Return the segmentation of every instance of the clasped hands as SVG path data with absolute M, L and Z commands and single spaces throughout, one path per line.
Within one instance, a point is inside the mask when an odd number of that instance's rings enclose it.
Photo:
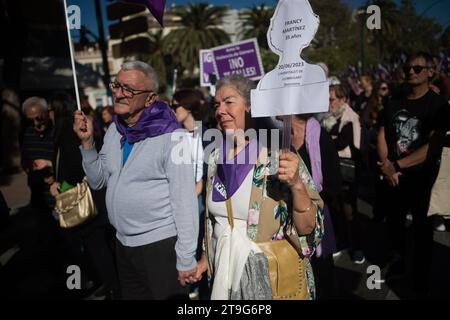
M 401 172 L 397 172 L 394 166 L 393 162 L 392 162 L 388 159 L 384 160 L 386 161 L 381 162 L 377 162 L 378 166 L 379 166 L 382 173 L 385 177 L 387 180 L 389 185 L 395 187 L 399 186 L 399 178 L 402 174 Z
M 208 268 L 208 264 L 206 255 L 207 254 L 203 253 L 201 258 L 198 262 L 197 266 L 193 269 L 188 271 L 178 271 L 178 280 L 183 287 L 187 284 L 194 283 L 200 281 L 204 272 L 206 272 Z

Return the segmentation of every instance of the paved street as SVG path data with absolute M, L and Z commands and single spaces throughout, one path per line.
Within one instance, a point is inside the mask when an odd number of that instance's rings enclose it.
M 1 188 L 9 205 L 14 210 L 11 219 L 11 224 L 0 232 L 0 298 L 59 299 L 83 299 L 93 291 L 70 291 L 66 289 L 66 271 L 67 265 L 65 257 L 64 248 L 58 243 L 58 239 L 47 239 L 37 232 L 36 228 L 37 222 L 36 213 L 24 206 L 29 200 L 29 192 L 26 186 L 26 178 L 24 173 L 1 179 Z M 363 201 L 359 201 L 359 208 L 364 217 L 366 262 L 361 265 L 352 264 L 347 251 L 335 259 L 334 289 L 336 298 L 341 299 L 396 300 L 409 298 L 406 294 L 409 284 L 401 280 L 390 287 L 383 282 L 384 270 L 382 272 L 380 289 L 369 290 L 366 285 L 367 277 L 367 268 L 371 265 L 378 265 L 382 270 L 386 263 L 382 254 L 386 244 L 385 225 L 381 223 L 376 223 L 371 220 L 371 207 Z M 435 232 L 435 241 L 433 249 L 433 260 L 431 286 L 431 298 L 450 298 L 450 272 L 450 232 Z
M 383 281 L 385 273 L 383 269 L 386 265 L 386 261 L 382 250 L 387 246 L 386 237 L 386 228 L 384 223 L 377 223 L 370 220 L 371 216 L 371 207 L 362 201 L 359 201 L 359 209 L 364 215 L 365 219 L 365 246 L 366 262 L 361 265 L 357 265 L 351 262 L 350 258 L 347 251 L 335 260 L 336 270 L 335 281 L 335 289 L 338 293 L 336 297 L 344 299 L 390 300 L 409 299 L 408 292 L 410 283 L 405 280 L 398 280 L 389 287 L 385 282 L 381 282 L 381 288 L 370 290 L 367 287 L 367 277 L 373 273 L 367 275 L 367 268 L 371 265 L 376 265 L 380 267 L 382 271 L 381 281 Z M 450 275 L 448 271 L 450 267 L 450 232 L 434 232 L 433 260 L 430 283 L 431 289 L 430 298 L 437 299 L 450 299 L 450 294 L 449 288 L 450 282 Z

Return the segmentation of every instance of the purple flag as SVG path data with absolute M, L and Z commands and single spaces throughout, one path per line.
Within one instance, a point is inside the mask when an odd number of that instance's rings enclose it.
M 145 5 L 150 11 L 156 19 L 160 24 L 163 28 L 163 18 L 165 6 L 165 0 L 122 0 L 122 1 L 130 3 L 135 3 Z

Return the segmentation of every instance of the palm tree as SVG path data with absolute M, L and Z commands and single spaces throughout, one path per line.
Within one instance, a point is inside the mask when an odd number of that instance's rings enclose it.
M 267 36 L 267 32 L 270 25 L 270 21 L 274 13 L 274 7 L 266 7 L 263 3 L 259 6 L 255 6 L 242 12 L 240 15 L 240 17 L 243 22 L 244 29 L 242 34 L 244 39 L 253 38 L 257 38 L 260 48 L 264 49 L 268 49 Z
M 138 55 L 137 58 L 138 59 L 146 62 L 152 66 L 158 75 L 160 87 L 161 91 L 165 91 L 164 90 L 167 85 L 166 75 L 167 73 L 167 67 L 166 62 L 167 50 L 165 50 L 164 45 L 163 30 L 159 29 L 156 33 L 148 33 L 151 41 L 151 51 L 148 53 Z
M 214 6 L 204 3 L 197 4 L 191 4 L 173 9 L 173 14 L 180 18 L 181 27 L 173 30 L 167 35 L 164 41 L 164 45 L 173 56 L 176 63 L 193 75 L 194 70 L 199 64 L 199 50 L 206 49 L 230 42 L 230 39 L 226 32 L 218 27 L 222 24 L 222 20 L 228 8 L 220 6 Z
M 400 12 L 396 4 L 393 0 L 377 0 L 372 3 L 382 8 L 381 15 L 381 29 L 377 30 L 374 30 L 370 33 L 369 40 L 373 43 L 377 50 L 379 59 L 383 61 L 388 58 L 388 55 L 392 54 L 389 49 L 393 44 L 397 43 L 401 39 L 397 39 L 398 34 L 401 29 Z

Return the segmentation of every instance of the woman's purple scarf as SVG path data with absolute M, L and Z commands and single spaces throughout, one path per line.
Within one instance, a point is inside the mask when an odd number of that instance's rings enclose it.
M 217 170 L 214 179 L 214 184 L 212 192 L 212 201 L 219 202 L 225 201 L 233 196 L 234 194 L 239 188 L 255 164 L 261 148 L 257 140 L 251 140 L 240 152 L 231 159 L 227 160 L 228 149 L 224 140 L 222 144 L 222 163 L 217 165 Z
M 312 117 L 307 120 L 305 137 L 306 143 L 306 148 L 310 159 L 311 167 L 311 176 L 319 193 L 323 190 L 323 180 L 322 165 L 320 147 L 320 140 L 321 128 L 319 122 L 314 118 Z M 336 252 L 336 242 L 330 213 L 326 203 L 324 209 L 324 226 L 325 232 L 322 241 L 316 249 L 316 257 L 327 256 L 335 252 Z
M 175 116 L 171 109 L 163 102 L 157 101 L 150 106 L 145 108 L 138 121 L 133 127 L 127 127 L 125 123 L 115 114 L 113 120 L 117 129 L 122 136 L 121 141 L 122 148 L 126 140 L 131 144 L 132 144 L 150 137 L 155 137 L 163 134 L 172 132 L 177 129 L 181 128 L 181 124 L 177 121 Z
M 319 193 L 322 191 L 323 187 L 322 188 L 323 179 L 321 163 L 320 140 L 321 128 L 320 124 L 315 118 L 311 117 L 307 120 L 306 127 L 306 131 L 305 135 L 306 147 L 310 160 L 311 166 L 311 171 L 312 178 L 314 182 Z

